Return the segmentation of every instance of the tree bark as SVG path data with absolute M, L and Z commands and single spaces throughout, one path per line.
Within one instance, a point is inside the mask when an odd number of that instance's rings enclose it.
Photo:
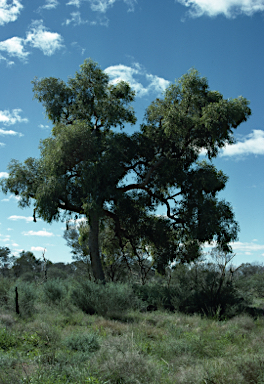
M 94 212 L 90 212 L 89 217 L 90 230 L 89 239 L 89 246 L 91 262 L 92 269 L 93 275 L 96 281 L 100 281 L 105 282 L 105 278 L 102 266 L 99 249 L 99 216 L 97 212 L 93 211 Z

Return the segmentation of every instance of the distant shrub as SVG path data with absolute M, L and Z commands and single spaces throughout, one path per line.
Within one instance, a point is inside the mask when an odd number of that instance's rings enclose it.
M 90 281 L 87 281 L 74 285 L 71 292 L 71 302 L 88 314 L 96 314 L 104 315 L 115 312 L 125 311 L 129 309 L 136 308 L 141 304 L 136 297 L 131 287 L 127 284 L 115 283 L 109 283 L 105 285 L 99 283 L 99 284 Z
M 59 279 L 48 279 L 43 285 L 43 298 L 44 302 L 50 303 L 57 304 L 66 297 L 67 293 L 67 290 L 65 284 Z
M 36 310 L 35 303 L 37 299 L 38 295 L 38 290 L 35 284 L 33 283 L 29 283 L 21 281 L 19 281 L 16 283 L 18 294 L 18 301 L 20 314 L 23 316 L 32 316 L 35 312 Z M 8 301 L 9 307 L 14 308 L 15 311 L 15 288 L 14 286 L 10 288 L 8 295 Z
M 91 333 L 83 334 L 79 333 L 76 333 L 71 335 L 64 339 L 64 345 L 68 348 L 74 351 L 83 352 L 85 353 L 98 351 L 100 347 L 97 334 Z

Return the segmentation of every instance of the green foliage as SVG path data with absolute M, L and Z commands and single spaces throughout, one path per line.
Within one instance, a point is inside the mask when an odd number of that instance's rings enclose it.
M 36 285 L 33 283 L 29 283 L 21 281 L 18 281 L 16 285 L 18 290 L 18 296 L 19 310 L 22 317 L 29 317 L 35 314 L 36 310 L 35 304 L 37 300 L 38 296 L 38 293 L 36 289 Z M 15 292 L 14 285 L 11 290 L 9 292 L 9 306 L 15 308 Z
M 17 336 L 4 328 L 0 329 L 0 350 L 2 350 L 6 351 L 14 347 L 19 345 L 20 342 L 19 341 L 17 338 Z
M 93 333 L 89 333 L 85 334 L 76 333 L 68 336 L 64 339 L 64 342 L 65 346 L 71 350 L 76 351 L 87 353 L 89 352 L 93 352 L 97 351 L 100 347 L 97 335 Z
M 43 285 L 43 296 L 44 302 L 55 304 L 57 304 L 65 298 L 66 298 L 67 292 L 67 288 L 65 284 L 59 279 L 48 279 Z
M 142 263 L 142 256 L 149 249 L 153 268 L 162 274 L 171 261 L 191 262 L 200 257 L 202 244 L 206 241 L 215 241 L 224 252 L 231 252 L 229 243 L 237 239 L 238 226 L 230 204 L 217 198 L 218 193 L 224 189 L 228 177 L 207 161 L 199 161 L 200 150 L 204 149 L 210 162 L 224 145 L 234 143 L 233 132 L 251 113 L 246 98 L 226 99 L 218 92 L 209 90 L 208 81 L 195 70 L 190 71 L 168 87 L 163 98 L 154 100 L 146 111 L 144 122 L 139 130 L 130 135 L 116 130 L 136 121 L 131 104 L 135 96 L 129 85 L 122 81 L 114 85 L 110 83 L 108 75 L 92 60 L 85 60 L 79 71 L 66 82 L 51 77 L 33 81 L 34 97 L 43 104 L 48 117 L 54 124 L 50 137 L 40 142 L 40 159 L 29 158 L 22 164 L 14 160 L 8 166 L 9 176 L 1 181 L 2 189 L 5 193 L 9 191 L 20 196 L 18 205 L 24 207 L 34 203 L 34 217 L 40 217 L 48 222 L 73 217 L 70 215 L 86 216 L 89 224 L 88 246 L 85 251 L 91 262 L 91 268 L 95 279 L 105 281 L 100 250 L 100 226 L 105 219 L 110 220 L 114 238 L 114 254 L 123 254 L 127 246 L 131 249 L 130 258 L 138 260 L 142 282 L 145 282 L 146 269 Z M 160 203 L 166 207 L 166 217 L 156 217 L 155 212 Z M 106 265 L 115 265 L 108 259 Z M 104 256 L 109 250 L 105 246 Z M 85 244 L 84 237 L 81 245 Z
M 108 283 L 105 285 L 95 283 L 90 281 L 86 281 L 75 285 L 72 289 L 71 296 L 72 303 L 81 309 L 86 313 L 91 314 L 98 313 L 96 314 L 107 315 L 125 311 L 129 309 L 138 307 L 141 303 L 136 298 L 131 287 L 126 284 L 114 283 Z

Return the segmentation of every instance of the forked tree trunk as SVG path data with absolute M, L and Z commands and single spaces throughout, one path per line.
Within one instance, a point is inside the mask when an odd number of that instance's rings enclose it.
M 105 278 L 102 266 L 99 249 L 99 216 L 97 212 L 93 211 L 94 212 L 90 212 L 89 219 L 90 228 L 89 241 L 89 248 L 90 252 L 91 264 L 93 275 L 96 281 L 100 281 L 105 282 Z

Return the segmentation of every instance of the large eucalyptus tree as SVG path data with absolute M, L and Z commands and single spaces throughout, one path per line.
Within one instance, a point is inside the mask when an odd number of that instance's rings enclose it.
M 226 99 L 218 92 L 209 90 L 207 81 L 193 69 L 168 87 L 162 99 L 156 99 L 147 109 L 144 121 L 139 130 L 130 135 L 120 130 L 128 123 L 135 124 L 136 120 L 131 104 L 135 96 L 129 85 L 122 81 L 114 85 L 96 63 L 87 59 L 74 76 L 66 82 L 52 77 L 33 81 L 35 98 L 42 103 L 53 126 L 51 136 L 40 143 L 40 159 L 29 158 L 22 164 L 12 160 L 8 166 L 9 176 L 1 182 L 3 191 L 9 191 L 20 196 L 19 206 L 29 206 L 33 201 L 35 218 L 40 217 L 49 222 L 60 219 L 68 219 L 72 214 L 86 215 L 89 225 L 89 248 L 93 273 L 96 280 L 104 280 L 98 240 L 101 222 L 106 218 L 112 220 L 115 234 L 121 248 L 128 243 L 135 254 L 139 245 L 148 244 L 147 250 L 152 254 L 154 266 L 161 271 L 168 262 L 176 260 L 187 261 L 197 259 L 202 243 L 214 240 L 222 250 L 230 251 L 229 242 L 236 239 L 238 227 L 230 204 L 217 198 L 217 193 L 225 187 L 227 177 L 215 168 L 211 161 L 225 144 L 234 143 L 233 130 L 251 114 L 247 100 L 242 97 L 235 99 Z M 156 210 L 159 205 L 164 205 L 167 215 L 157 216 Z M 208 160 L 199 161 L 201 150 L 205 153 Z

